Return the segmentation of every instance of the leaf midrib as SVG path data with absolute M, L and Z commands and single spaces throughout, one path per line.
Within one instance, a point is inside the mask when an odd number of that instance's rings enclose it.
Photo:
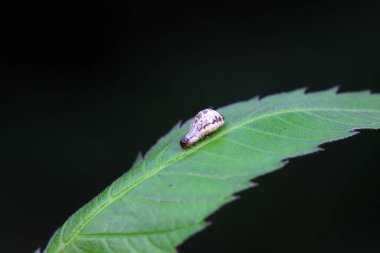
M 166 162 L 166 164 L 160 166 L 155 170 L 147 174 L 139 180 L 137 180 L 123 191 L 121 191 L 106 203 L 98 208 L 92 215 L 88 216 L 78 228 L 72 232 L 72 236 L 70 236 L 66 243 L 63 240 L 63 245 L 58 251 L 62 250 L 73 241 L 76 237 L 85 227 L 90 221 L 107 207 L 122 196 L 161 171 L 167 167 L 187 157 L 208 144 L 239 128 L 250 123 L 266 118 L 283 114 L 297 112 L 319 111 L 340 112 L 361 112 L 376 113 L 380 113 L 380 110 L 358 109 L 341 109 L 333 108 L 335 109 L 327 108 L 297 108 L 295 109 L 286 109 L 269 112 L 257 115 L 256 118 L 254 115 L 250 120 L 243 121 L 239 124 L 233 125 L 229 128 L 225 128 L 225 130 L 220 132 L 212 137 L 208 139 L 204 140 L 195 146 L 188 150 L 178 157 L 173 159 Z
M 170 233 L 172 232 L 200 226 L 204 222 L 200 222 L 192 224 L 191 224 L 187 226 L 177 227 L 169 229 L 158 230 L 146 231 L 137 232 L 125 233 L 104 233 L 84 234 L 78 235 L 78 238 L 92 238 L 90 239 L 97 238 L 123 238 L 127 237 L 146 236 L 153 235 Z

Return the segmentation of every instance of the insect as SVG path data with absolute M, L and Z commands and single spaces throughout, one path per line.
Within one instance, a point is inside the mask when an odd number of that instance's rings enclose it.
M 204 109 L 197 114 L 191 124 L 189 132 L 180 140 L 180 144 L 183 149 L 188 148 L 192 146 L 212 133 L 216 131 L 224 125 L 224 116 L 214 110 L 210 109 Z

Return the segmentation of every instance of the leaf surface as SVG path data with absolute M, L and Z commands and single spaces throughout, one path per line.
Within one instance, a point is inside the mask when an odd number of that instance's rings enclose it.
M 294 91 L 237 103 L 218 109 L 225 118 L 225 126 L 208 138 L 189 149 L 183 150 L 179 145 L 180 138 L 189 130 L 190 119 L 183 126 L 177 125 L 148 151 L 143 159 L 140 155 L 131 169 L 68 219 L 55 235 L 44 252 L 50 253 L 89 252 L 93 253 L 116 252 L 147 253 L 161 253 L 176 252 L 175 248 L 191 235 L 206 227 L 204 219 L 223 205 L 234 199 L 234 193 L 241 191 L 254 185 L 250 180 L 280 168 L 285 164 L 286 159 L 319 151 L 319 144 L 352 136 L 355 129 L 372 128 L 380 128 L 380 96 L 366 92 L 336 93 L 336 89 L 305 94 L 304 89 Z

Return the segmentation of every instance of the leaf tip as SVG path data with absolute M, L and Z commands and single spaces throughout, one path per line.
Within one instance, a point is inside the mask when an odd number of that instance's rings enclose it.
M 350 135 L 347 137 L 351 137 L 356 135 L 360 133 L 361 132 L 357 130 L 359 129 L 354 129 L 350 130 Z
M 282 160 L 280 164 L 279 170 L 280 169 L 284 167 L 289 163 L 289 160 Z
M 325 149 L 321 147 L 318 146 L 315 150 L 315 152 L 325 151 Z
M 339 92 L 340 86 L 341 85 L 337 85 L 327 90 L 327 92 L 331 93 L 336 94 Z
M 184 120 L 180 120 L 175 124 L 174 128 L 181 128 L 183 126 L 184 122 Z
M 241 198 L 239 195 L 233 195 L 228 197 L 227 197 L 225 201 L 224 200 L 224 204 L 228 204 L 233 202 Z
M 308 89 L 310 88 L 306 86 L 305 87 L 301 87 L 301 88 L 295 90 L 294 92 L 298 93 L 302 93 L 300 94 L 305 95 L 306 94 Z
M 132 167 L 134 167 L 138 165 L 144 158 L 142 152 L 143 151 L 139 151 L 135 160 L 132 165 Z
M 210 221 L 204 221 L 203 224 L 205 227 L 208 227 L 212 225 L 212 222 Z
M 255 182 L 250 182 L 249 187 L 250 188 L 257 187 L 259 184 Z

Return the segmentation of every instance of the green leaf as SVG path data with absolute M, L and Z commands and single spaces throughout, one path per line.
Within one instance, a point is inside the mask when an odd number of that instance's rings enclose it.
M 233 200 L 233 194 L 253 186 L 250 180 L 282 167 L 288 158 L 318 152 L 320 144 L 354 135 L 354 129 L 373 128 L 380 128 L 380 95 L 372 95 L 368 91 L 336 94 L 336 89 L 306 94 L 303 89 L 238 103 L 221 108 L 218 111 L 225 116 L 226 126 L 188 150 L 183 150 L 179 145 L 179 140 L 189 130 L 190 120 L 182 126 L 177 125 L 148 151 L 144 158 L 139 156 L 132 169 L 117 180 L 103 192 L 71 216 L 55 235 L 45 252 L 92 252 L 121 252 L 156 253 L 176 252 L 175 247 L 193 234 L 206 227 L 204 219 L 223 205 Z

